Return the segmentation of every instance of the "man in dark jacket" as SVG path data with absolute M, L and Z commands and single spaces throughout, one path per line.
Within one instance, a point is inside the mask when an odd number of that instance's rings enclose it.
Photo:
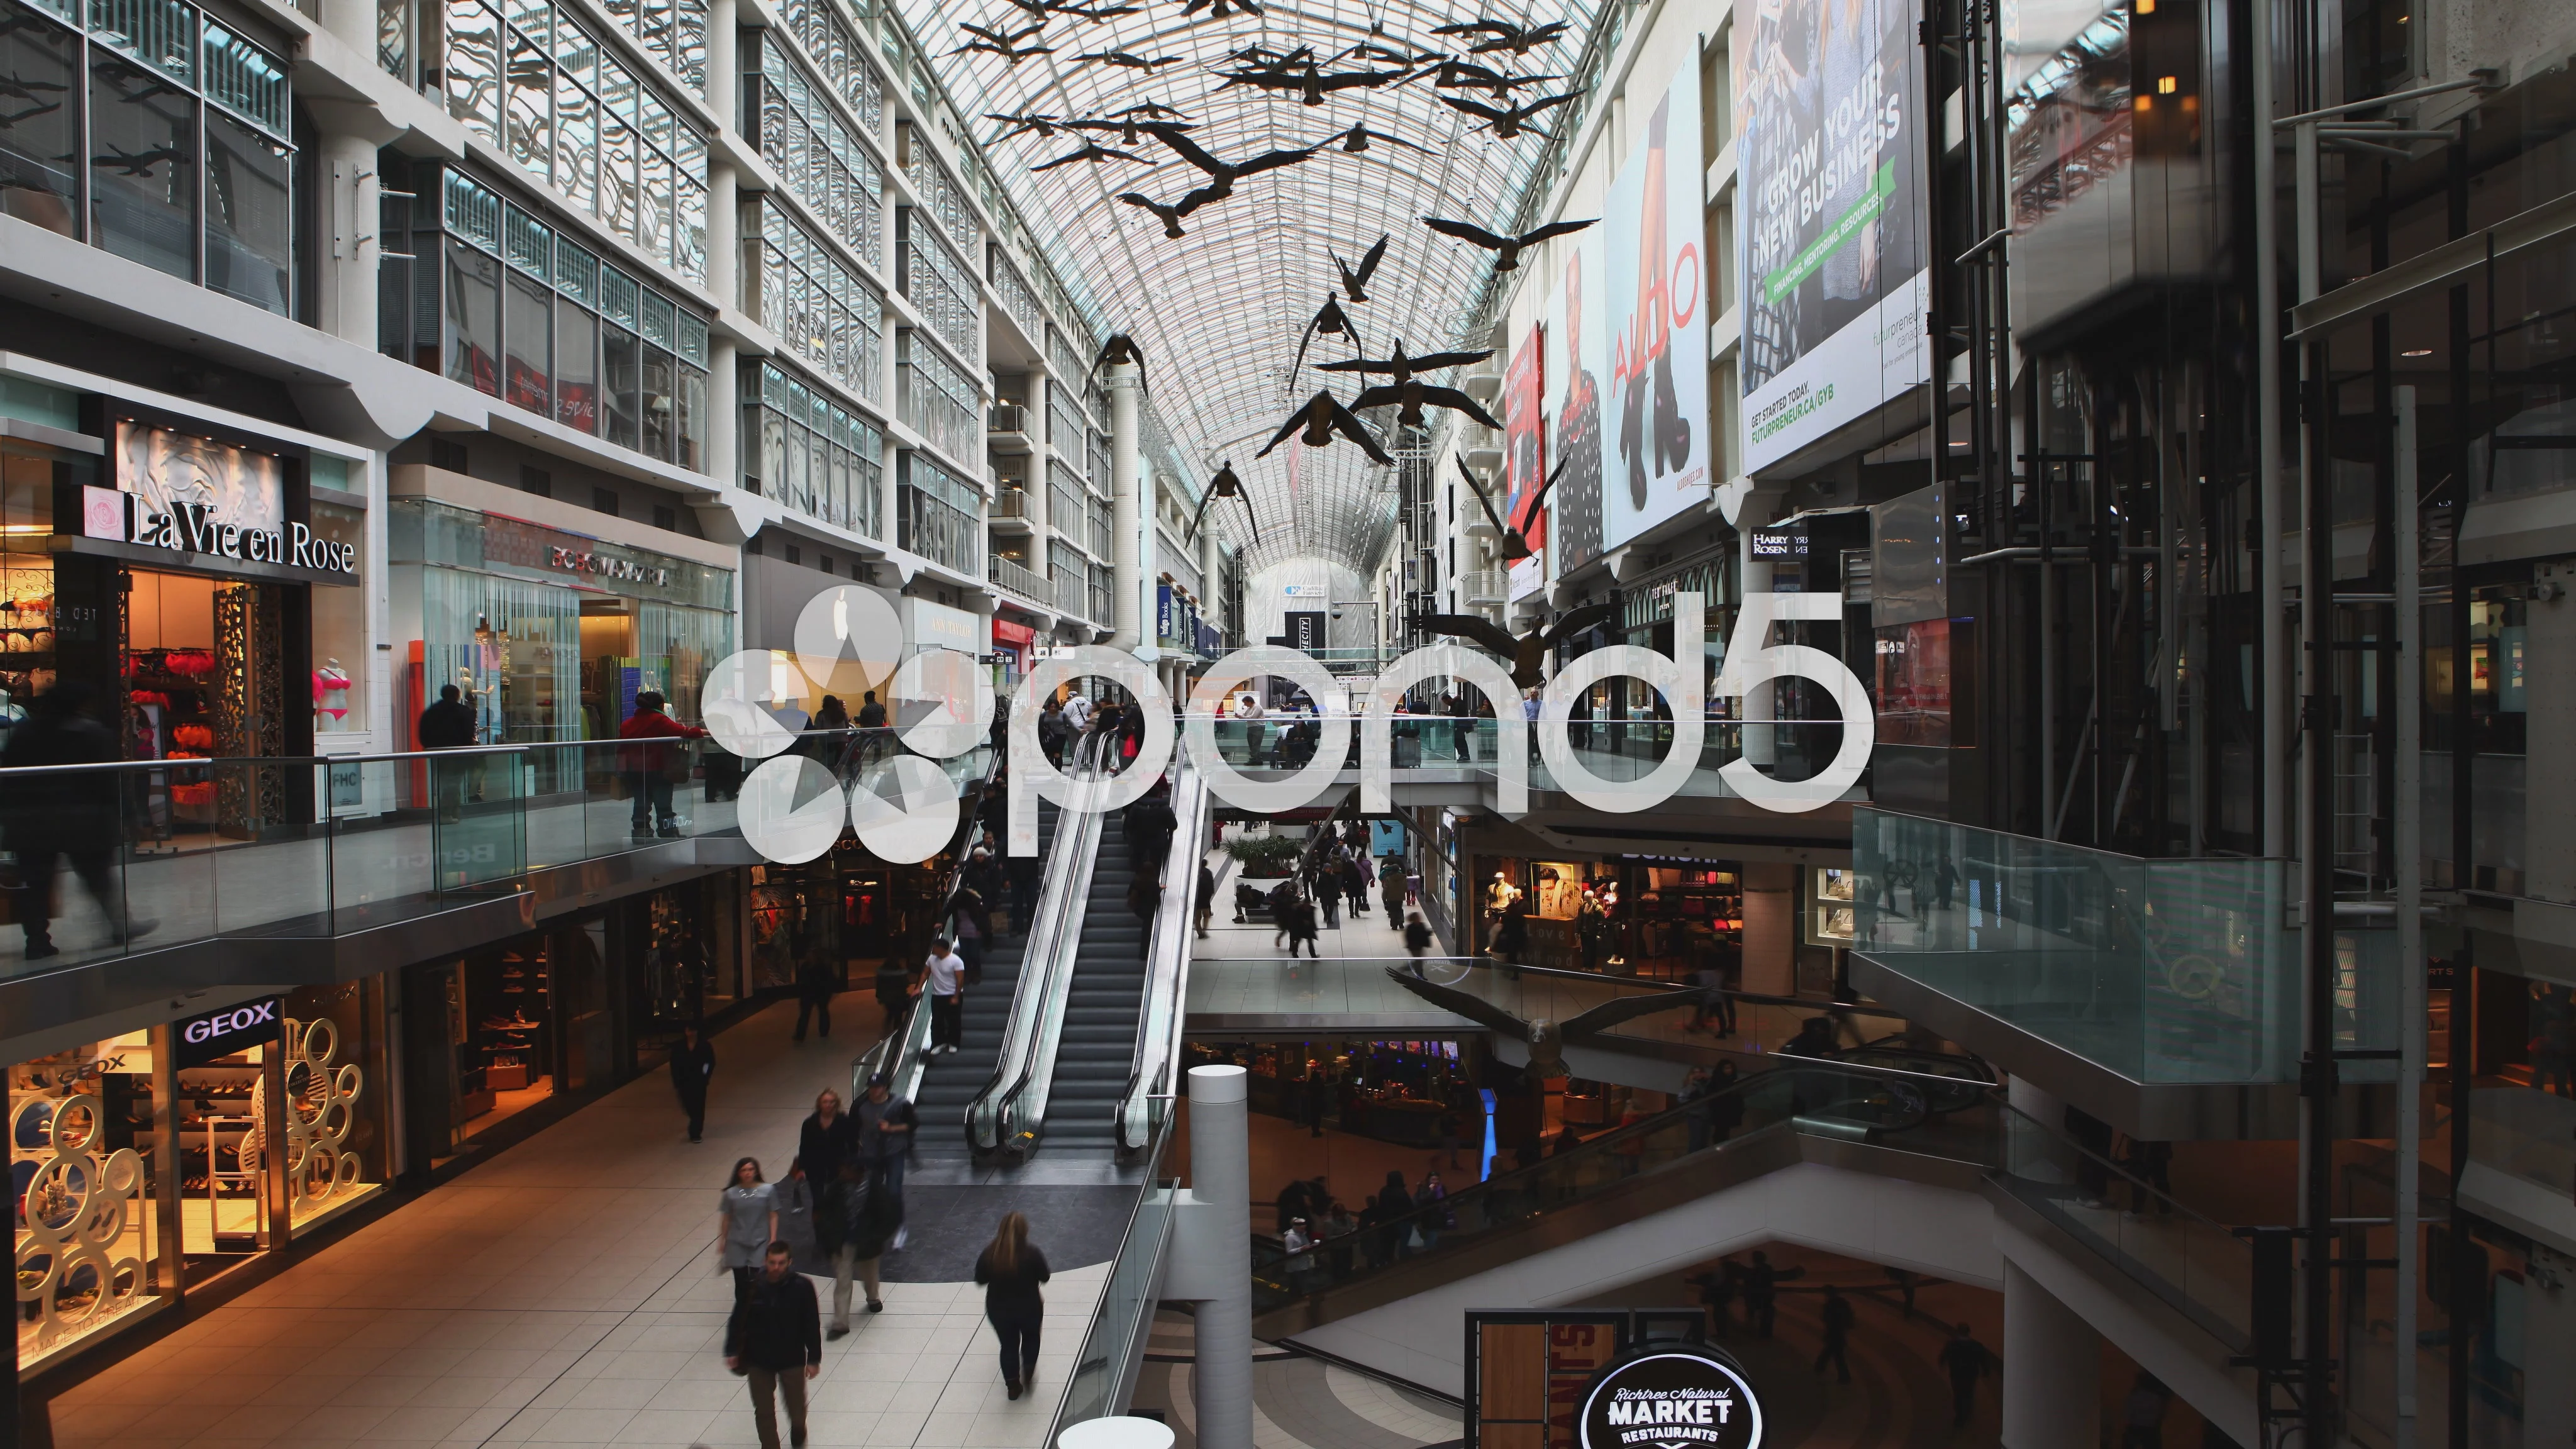
M 865 692 L 862 705 L 856 719 L 860 734 L 857 742 L 856 763 L 862 766 L 875 759 L 893 753 L 891 739 L 887 731 L 888 719 L 886 708 L 873 690 Z
M 820 1037 L 828 1041 L 831 1031 L 831 1002 L 838 986 L 833 969 L 819 952 L 808 952 L 798 964 L 795 981 L 798 992 L 799 1005 L 793 1040 L 798 1043 L 804 1041 L 809 1020 L 819 1016 Z M 812 1165 L 809 1160 L 809 1176 Z
M 669 1064 L 670 1075 L 688 1121 L 689 1139 L 693 1144 L 702 1140 L 708 1086 L 715 1064 L 715 1056 L 701 1026 L 693 1021 L 683 1026 L 681 1041 L 674 1047 Z
M 13 778 L 6 786 L 6 845 L 16 853 L 20 874 L 15 910 L 25 932 L 25 959 L 57 956 L 48 928 L 53 880 L 59 860 L 66 859 L 105 915 L 111 943 L 122 944 L 155 929 L 156 922 L 129 918 L 113 865 L 122 836 L 120 776 L 113 770 L 84 770 Z M 11 768 L 100 764 L 119 757 L 114 735 L 88 708 L 96 694 L 84 681 L 66 680 L 36 699 L 33 714 L 9 733 L 4 763 Z
M 848 1334 L 853 1277 L 864 1287 L 867 1312 L 883 1312 L 878 1264 L 902 1224 L 901 1198 L 870 1183 L 860 1161 L 846 1158 L 823 1194 L 814 1217 L 817 1247 L 834 1268 L 833 1316 L 826 1338 L 836 1340 Z
M 784 1241 L 768 1245 L 762 1272 L 735 1305 L 727 1325 L 724 1353 L 728 1368 L 747 1377 L 761 1449 L 779 1449 L 774 1397 L 785 1398 L 793 1445 L 806 1443 L 806 1382 L 819 1374 L 822 1341 L 818 1302 L 811 1282 L 794 1270 L 792 1249 Z
M 636 696 L 636 711 L 619 729 L 620 740 L 635 741 L 620 748 L 620 769 L 625 773 L 633 803 L 630 831 L 637 840 L 656 837 L 674 838 L 680 834 L 673 805 L 672 771 L 683 759 L 670 744 L 644 742 L 706 738 L 706 730 L 678 723 L 664 713 L 665 699 L 659 692 L 647 691 Z
M 418 741 L 423 751 L 465 748 L 478 744 L 476 716 L 472 708 L 462 702 L 459 687 L 451 683 L 442 687 L 438 701 L 424 709 L 417 722 Z M 469 775 L 479 798 L 483 760 L 479 756 L 472 761 L 453 764 L 429 762 L 438 819 L 442 824 L 459 822 Z

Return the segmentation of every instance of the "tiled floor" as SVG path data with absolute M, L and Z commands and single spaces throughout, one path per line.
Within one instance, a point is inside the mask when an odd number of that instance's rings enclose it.
M 1442 1400 L 1263 1342 L 1254 1344 L 1254 1449 L 1407 1449 L 1456 1444 L 1462 1432 L 1462 1410 Z M 1192 1319 L 1168 1308 L 1157 1315 L 1135 1400 L 1138 1409 L 1162 1413 L 1175 1432 L 1176 1449 L 1196 1449 Z
M 783 1164 L 816 1090 L 845 1083 L 857 1039 L 790 1045 L 793 1006 L 774 1008 L 721 1035 L 705 1145 L 688 1145 L 665 1080 L 652 1074 L 356 1233 L 73 1390 L 52 1406 L 59 1449 L 369 1445 L 739 1445 L 756 1443 L 746 1390 L 718 1356 L 732 1287 L 711 1253 L 714 1198 L 728 1166 L 741 1154 Z M 1050 1285 L 1037 1395 L 1007 1401 L 975 1287 L 956 1283 L 886 1283 L 883 1315 L 860 1315 L 851 1336 L 828 1345 L 812 1400 L 812 1444 L 875 1449 L 1033 1449 L 1043 1443 L 1108 1265 L 1061 1266 Z

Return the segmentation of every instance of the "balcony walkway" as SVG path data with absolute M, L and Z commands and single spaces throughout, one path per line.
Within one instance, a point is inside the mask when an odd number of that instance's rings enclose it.
M 848 1082 L 848 1062 L 868 1034 L 792 1046 L 793 1004 L 774 1007 L 721 1035 L 705 1145 L 689 1145 L 664 1075 L 656 1070 L 191 1322 L 53 1403 L 58 1449 L 376 1445 L 744 1445 L 756 1442 L 747 1391 L 719 1357 L 732 1286 L 710 1251 L 717 1187 L 737 1156 L 757 1155 L 775 1176 L 786 1164 L 815 1091 Z M 908 1191 L 909 1248 L 888 1258 L 883 1315 L 857 1314 L 851 1336 L 825 1345 L 822 1375 L 812 1387 L 812 1445 L 896 1449 L 1039 1449 L 1123 1226 L 1050 1217 L 1032 1190 L 1033 1239 L 1055 1262 L 1035 1395 L 1008 1402 L 968 1265 L 992 1223 L 948 1220 L 935 1187 Z

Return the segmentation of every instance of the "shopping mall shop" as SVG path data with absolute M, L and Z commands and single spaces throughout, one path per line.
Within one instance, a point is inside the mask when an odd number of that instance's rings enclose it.
M 130 1348 L 123 1338 L 194 1294 L 229 1298 L 289 1251 L 393 1205 L 392 1189 L 439 1182 L 665 1060 L 684 1022 L 723 1019 L 769 991 L 745 945 L 753 886 L 736 869 L 670 885 L 555 919 L 539 929 L 356 980 L 239 1000 L 162 1024 L 79 1039 L 7 1067 L 11 1170 L 18 1198 L 19 1360 L 22 1377 L 87 1372 L 84 1351 Z
M 331 747 L 360 749 L 367 726 L 366 514 L 366 454 L 307 438 L 292 440 L 12 380 L 13 409 L 54 412 L 65 427 L 17 424 L 0 442 L 0 732 L 24 719 L 37 697 L 66 686 L 84 692 L 96 717 L 113 722 L 126 760 L 298 757 Z M 249 840 L 317 818 L 310 772 L 277 769 L 141 775 L 132 803 L 136 848 L 167 848 L 191 836 Z
M 1649 856 L 1535 858 L 1468 851 L 1458 883 L 1462 952 L 1506 956 L 1520 965 L 1687 982 L 1713 968 L 1733 988 L 1765 995 L 1829 997 L 1841 980 L 1842 954 L 1852 941 L 1854 876 L 1848 867 Z

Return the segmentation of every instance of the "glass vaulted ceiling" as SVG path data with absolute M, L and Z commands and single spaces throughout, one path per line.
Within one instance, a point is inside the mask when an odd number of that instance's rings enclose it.
M 1491 273 L 1493 255 L 1427 230 L 1419 218 L 1439 215 L 1506 230 L 1549 145 L 1538 133 L 1499 142 L 1438 97 L 1491 100 L 1484 92 L 1434 90 L 1430 80 L 1333 92 L 1311 107 L 1298 94 L 1222 84 L 1231 54 L 1257 44 L 1275 54 L 1311 46 L 1327 71 L 1394 68 L 1384 60 L 1331 58 L 1361 42 L 1462 56 L 1475 38 L 1433 36 L 1437 26 L 1488 17 L 1531 26 L 1564 20 L 1566 33 L 1524 57 L 1473 57 L 1510 75 L 1578 72 L 1599 0 L 1562 5 L 1273 0 L 1260 14 L 1184 15 L 1178 0 L 1094 0 L 1099 7 L 1135 2 L 1140 12 L 1094 22 L 1059 15 L 1019 45 L 1054 48 L 1013 65 L 987 52 L 951 54 L 968 22 L 1009 34 L 1036 19 L 1010 0 L 899 0 L 908 25 L 931 53 L 992 163 L 1065 275 L 1095 300 L 1101 322 L 1140 341 L 1154 404 L 1203 484 L 1229 458 L 1246 481 L 1259 521 L 1260 545 L 1251 546 L 1235 503 L 1218 502 L 1253 567 L 1314 554 L 1372 571 L 1384 549 L 1396 507 L 1392 479 L 1346 440 L 1311 452 L 1290 441 L 1256 464 L 1253 457 L 1295 405 L 1327 382 L 1346 400 L 1356 379 L 1311 371 L 1312 363 L 1352 356 L 1347 339 L 1318 337 L 1292 390 L 1290 374 L 1303 330 L 1337 280 L 1329 250 L 1355 263 L 1382 232 L 1393 236 L 1364 306 L 1345 303 L 1374 357 L 1400 339 L 1411 353 L 1457 344 Z M 1077 162 L 1036 173 L 1029 168 L 1078 149 L 1082 135 L 997 137 L 1007 128 L 982 112 L 1094 117 L 1149 101 L 1177 108 L 1198 126 L 1188 136 L 1222 161 L 1330 141 L 1310 162 L 1253 176 L 1183 221 L 1187 236 L 1168 240 L 1158 219 L 1116 197 L 1135 190 L 1168 204 L 1206 179 L 1149 137 L 1088 136 L 1158 163 Z M 1074 57 L 1109 50 L 1175 62 L 1146 73 Z M 1381 139 L 1354 155 L 1331 140 L 1356 125 L 1427 149 L 1427 154 Z M 1565 88 L 1550 83 L 1516 92 L 1524 103 Z M 1579 102 L 1540 119 L 1551 132 Z

